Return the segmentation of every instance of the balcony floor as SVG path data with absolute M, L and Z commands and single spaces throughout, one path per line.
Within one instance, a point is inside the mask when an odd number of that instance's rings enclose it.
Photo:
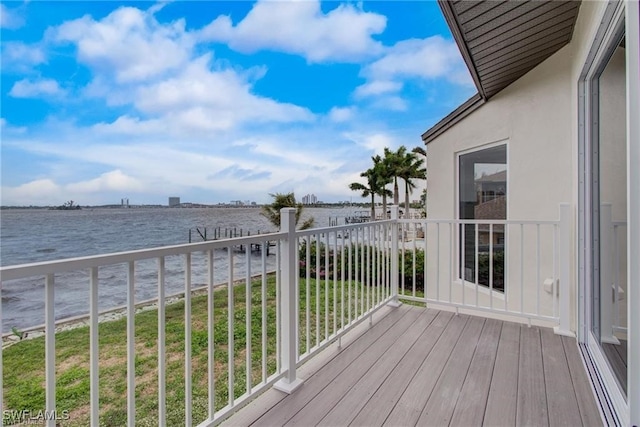
M 490 426 L 603 425 L 574 339 L 555 335 L 550 329 L 404 305 L 399 308 L 385 308 L 374 315 L 373 326 L 362 325 L 343 339 L 341 349 L 336 343 L 301 367 L 299 373 L 305 384 L 289 396 L 272 388 L 227 420 L 224 425 L 278 426 L 283 425 L 371 426 L 378 425 Z

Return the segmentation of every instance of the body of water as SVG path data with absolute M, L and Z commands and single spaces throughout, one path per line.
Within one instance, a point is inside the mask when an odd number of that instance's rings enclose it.
M 190 229 L 206 227 L 208 236 L 213 236 L 213 229 L 234 229 L 253 234 L 278 231 L 260 213 L 260 208 L 211 208 L 189 209 L 149 208 L 115 209 L 87 209 L 76 211 L 37 210 L 3 210 L 0 214 L 0 264 L 4 266 L 134 250 L 188 243 Z M 9 332 L 12 327 L 23 329 L 44 324 L 44 279 L 40 277 L 1 283 L 3 332 Z M 77 271 L 56 275 L 56 319 L 88 314 L 89 271 Z M 99 269 L 99 306 L 101 311 L 126 304 L 127 265 L 114 265 Z M 153 259 L 136 263 L 136 302 L 157 297 L 157 264 Z M 328 227 L 332 218 L 344 225 L 344 218 L 353 214 L 356 208 L 306 208 L 304 216 L 314 216 L 316 227 Z M 166 260 L 166 295 L 183 291 L 183 258 L 169 256 Z M 194 286 L 206 284 L 206 262 L 204 254 L 194 254 L 192 261 L 192 281 Z M 227 254 L 222 251 L 214 255 L 215 281 L 220 284 L 227 280 L 228 264 Z M 239 255 L 234 257 L 234 271 L 240 276 L 245 270 L 246 258 Z M 253 270 L 260 266 L 261 256 L 255 252 L 251 262 Z M 275 269 L 275 255 L 267 257 L 267 268 Z

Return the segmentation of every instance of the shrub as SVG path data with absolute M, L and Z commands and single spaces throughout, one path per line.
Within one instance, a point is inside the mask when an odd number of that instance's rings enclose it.
M 299 249 L 299 277 L 306 277 L 308 267 L 309 269 L 310 277 L 323 279 L 327 277 L 333 278 L 335 273 L 337 279 L 341 277 L 344 268 L 345 279 L 362 280 L 363 274 L 372 281 L 376 281 L 379 274 L 385 274 L 377 269 L 373 269 L 374 262 L 369 262 L 369 266 L 365 265 L 363 272 L 363 251 L 370 250 L 369 255 L 365 259 L 380 259 L 380 252 L 378 248 L 352 244 L 351 248 L 345 248 L 344 257 L 340 250 L 331 249 L 327 250 L 325 243 L 312 242 L 309 251 L 309 257 L 307 261 L 307 242 L 301 242 Z M 416 290 L 422 291 L 424 287 L 425 267 L 423 249 L 415 249 L 415 258 L 413 250 L 398 254 L 399 260 L 399 284 L 404 283 L 406 288 L 413 288 L 414 272 L 414 257 L 415 259 L 415 270 Z M 328 254 L 328 271 L 326 271 L 327 263 Z
M 403 283 L 406 290 L 413 289 L 414 281 L 414 258 L 415 260 L 415 288 L 417 292 L 423 292 L 424 290 L 425 269 L 424 250 L 416 248 L 414 257 L 414 251 L 405 250 L 403 255 L 402 251 L 399 255 L 399 285 L 401 287 Z

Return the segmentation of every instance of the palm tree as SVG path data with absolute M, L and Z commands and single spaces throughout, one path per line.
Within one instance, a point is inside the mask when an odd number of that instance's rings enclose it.
M 397 206 L 399 202 L 399 193 L 398 182 L 399 172 L 403 169 L 407 154 L 405 146 L 401 146 L 395 152 L 386 147 L 384 149 L 384 156 L 383 160 L 389 176 L 393 179 L 394 186 L 393 195 L 394 204 Z
M 288 207 L 292 207 L 296 208 L 295 217 L 295 222 L 298 229 L 302 230 L 310 228 L 314 225 L 314 218 L 307 218 L 298 228 L 298 224 L 302 215 L 304 207 L 301 203 L 297 203 L 293 192 L 285 194 L 281 193 L 269 194 L 273 199 L 272 203 L 262 207 L 261 215 L 265 216 L 272 224 L 279 228 L 281 224 L 281 217 L 280 212 L 282 208 Z
M 421 146 L 417 146 L 412 149 L 412 153 L 416 154 L 421 155 L 424 161 L 426 166 L 427 157 L 427 153 L 425 148 Z M 426 190 L 427 189 L 423 190 L 423 194 L 421 196 L 421 203 L 424 214 L 426 217 Z M 426 180 L 426 170 L 423 178 L 421 178 Z
M 384 158 L 382 158 L 378 155 L 372 157 L 374 164 L 373 171 L 375 177 L 376 186 L 375 184 L 376 193 L 382 197 L 382 201 L 383 217 L 386 217 L 387 207 L 387 198 L 393 194 L 385 187 L 392 182 L 394 178 L 390 162 L 386 162 Z M 389 149 L 385 147 L 385 155 Z
M 427 155 L 426 151 L 423 147 L 419 146 L 418 146 L 412 149 L 412 151 L 413 153 L 422 155 L 422 156 L 426 157 Z
M 401 167 L 397 172 L 398 176 L 404 180 L 405 184 L 405 209 L 408 215 L 410 206 L 409 197 L 410 192 L 416 187 L 415 183 L 412 181 L 415 179 L 426 179 L 426 168 L 423 166 L 424 160 L 417 157 L 414 150 L 414 152 L 406 153 Z
M 386 197 L 390 195 L 390 191 L 384 187 L 391 181 L 385 176 L 382 163 L 380 156 L 376 156 L 371 158 L 374 162 L 374 166 L 361 173 L 360 176 L 367 179 L 367 185 L 358 182 L 350 183 L 349 188 L 354 191 L 362 191 L 362 197 L 371 197 L 371 205 L 370 218 L 375 220 L 375 196 L 378 195 L 383 198 L 383 209 L 386 209 Z
M 368 186 L 358 182 L 354 182 L 349 184 L 349 188 L 354 191 L 362 191 L 361 197 L 371 197 L 371 209 L 370 218 L 373 220 L 375 217 L 375 197 L 376 193 L 375 188 L 375 179 L 372 167 L 366 171 L 361 173 L 360 176 L 367 178 L 367 182 Z

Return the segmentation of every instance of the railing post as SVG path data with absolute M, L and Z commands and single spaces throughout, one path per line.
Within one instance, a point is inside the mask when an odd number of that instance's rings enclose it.
M 569 204 L 560 204 L 560 211 L 559 240 L 559 300 L 559 325 L 554 328 L 554 332 L 559 335 L 575 337 L 575 335 L 570 328 L 571 309 L 570 290 L 571 247 L 571 210 Z
M 392 298 L 387 305 L 394 307 L 399 307 L 401 304 L 398 297 L 399 290 L 398 289 L 399 268 L 398 255 L 399 250 L 398 245 L 400 223 L 398 221 L 399 211 L 397 206 L 393 206 L 391 209 L 391 218 L 393 221 L 391 228 L 391 275 L 390 279 L 391 281 L 390 285 Z
M 45 400 L 46 410 L 48 414 L 54 414 L 56 410 L 56 378 L 55 333 L 55 296 L 54 292 L 55 280 L 53 274 L 47 274 L 45 281 L 45 376 L 45 385 L 46 389 L 45 396 Z M 46 420 L 46 425 L 51 427 L 55 426 L 55 420 L 53 416 Z
M 287 236 L 282 245 L 281 278 L 280 306 L 282 311 L 280 316 L 281 346 L 282 368 L 287 371 L 284 378 L 274 384 L 274 388 L 284 392 L 290 394 L 304 383 L 296 377 L 297 349 L 296 299 L 295 282 L 296 267 L 295 263 L 296 257 L 295 218 L 295 208 L 282 208 L 281 212 L 281 232 L 286 232 Z

